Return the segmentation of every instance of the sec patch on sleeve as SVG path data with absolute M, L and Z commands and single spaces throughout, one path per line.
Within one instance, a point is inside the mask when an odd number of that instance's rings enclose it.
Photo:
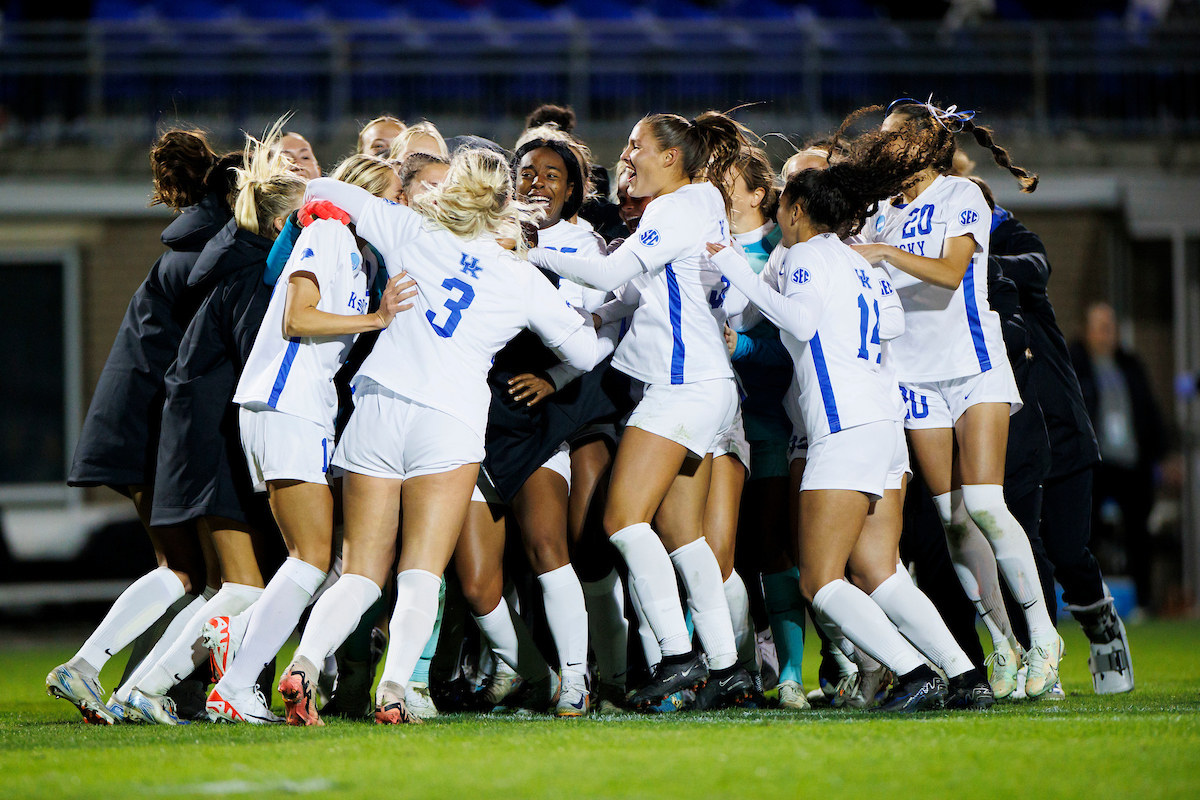
M 978 219 L 978 214 L 973 210 L 967 208 L 960 216 L 960 221 L 962 225 L 970 225 L 975 223 Z
M 645 247 L 650 247 L 656 246 L 659 242 L 660 238 L 658 231 L 654 229 L 647 229 L 641 233 L 639 237 L 640 241 Z
M 806 284 L 810 279 L 810 274 L 805 268 L 798 268 L 792 273 L 791 280 L 798 284 Z

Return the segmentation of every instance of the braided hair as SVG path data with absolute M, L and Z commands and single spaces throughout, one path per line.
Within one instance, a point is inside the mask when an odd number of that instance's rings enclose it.
M 543 139 L 539 138 L 526 141 L 516 150 L 511 161 L 514 185 L 519 184 L 519 172 L 522 159 L 528 154 L 538 149 L 545 148 L 552 150 L 562 159 L 566 169 L 567 179 L 572 187 L 570 195 L 565 199 L 560 217 L 565 220 L 572 219 L 583 204 L 585 197 L 586 178 L 578 154 L 566 142 L 556 139 Z
M 930 102 L 922 103 L 905 98 L 894 103 L 886 110 L 889 115 L 897 115 L 904 119 L 904 128 L 928 141 L 938 156 L 933 166 L 941 174 L 951 173 L 956 145 L 955 133 L 961 132 L 972 135 L 979 145 L 990 150 L 996 164 L 1010 172 L 1020 184 L 1022 192 L 1031 193 L 1036 189 L 1039 179 L 1037 175 L 1013 163 L 1007 150 L 996 143 L 993 138 L 993 131 L 974 122 L 974 112 L 958 112 L 954 106 L 943 110 Z M 872 110 L 879 110 L 879 106 L 862 109 L 853 116 Z

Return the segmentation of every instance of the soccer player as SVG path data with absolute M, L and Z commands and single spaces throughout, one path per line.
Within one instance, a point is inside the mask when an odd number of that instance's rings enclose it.
M 166 372 L 176 356 L 183 332 L 209 286 L 188 286 L 188 276 L 204 246 L 231 218 L 232 166 L 240 162 L 241 153 L 218 156 L 200 131 L 173 130 L 163 133 L 150 151 L 154 189 L 151 204 L 162 204 L 181 214 L 162 233 L 162 241 L 170 250 L 159 259 L 132 298 L 97 385 L 77 445 L 68 484 L 74 486 L 107 485 L 132 499 L 153 546 L 160 567 L 139 579 L 122 594 L 75 657 L 51 671 L 47 678 L 47 692 L 75 704 L 89 723 L 108 724 L 122 720 L 129 689 L 144 670 L 140 666 L 106 704 L 97 678 L 104 664 L 186 594 L 194 599 L 176 616 L 161 639 L 170 644 L 179 630 L 205 602 L 200 596 L 208 576 L 216 585 L 219 569 L 214 556 L 207 565 L 194 531 L 184 528 L 151 526 L 150 515 Z M 163 653 L 157 648 L 141 661 L 148 670 Z
M 468 149 L 455 153 L 445 183 L 413 201 L 415 210 L 388 203 L 357 187 L 326 179 L 311 183 L 308 199 L 329 200 L 346 211 L 362 236 L 379 250 L 392 270 L 402 266 L 419 285 L 416 311 L 395 317 L 354 379 L 356 407 L 332 460 L 344 471 L 344 574 L 315 604 L 306 632 L 280 684 L 291 724 L 321 724 L 312 700 L 318 666 L 342 643 L 380 594 L 396 555 L 398 522 L 403 512 L 404 541 L 400 550 L 396 608 L 391 621 L 390 645 L 377 697 L 376 722 L 387 724 L 420 721 L 405 709 L 404 687 L 433 630 L 442 575 L 462 528 L 483 455 L 489 393 L 485 379 L 494 354 L 522 329 L 529 327 L 573 365 L 590 370 L 605 354 L 590 326 L 560 300 L 549 281 L 501 247 L 497 238 L 520 239 L 519 206 L 513 199 L 509 164 L 491 151 Z
M 258 723 L 278 721 L 255 691 L 255 681 L 292 631 L 329 571 L 333 541 L 334 499 L 326 474 L 333 449 L 338 400 L 333 380 L 359 333 L 386 328 L 395 314 L 412 307 L 404 302 L 417 294 L 402 272 L 389 281 L 377 311 L 367 313 L 370 287 L 379 267 L 370 248 L 359 244 L 348 227 L 337 219 L 316 219 L 301 233 L 276 288 L 235 393 L 242 441 L 255 491 L 266 493 L 290 555 L 256 602 L 251 618 L 223 616 L 207 621 L 204 634 L 213 656 L 218 681 L 207 700 L 207 710 L 213 719 Z M 375 156 L 355 155 L 342 162 L 331 177 L 363 188 L 377 196 L 396 202 L 400 194 L 400 178 L 391 164 Z M 231 625 L 249 625 L 242 631 L 230 630 Z
M 979 188 L 967 179 L 950 176 L 957 132 L 970 133 L 1031 192 L 1038 178 L 1011 163 L 1007 152 L 993 142 L 990 130 L 975 125 L 971 113 L 946 112 L 932 104 L 902 101 L 892 104 L 882 130 L 903 133 L 909 144 L 933 154 L 932 166 L 922 171 L 897 200 L 883 206 L 864 231 L 874 243 L 855 246 L 871 263 L 885 263 L 905 309 L 907 334 L 894 345 L 898 377 L 909 408 L 906 425 L 921 471 L 936 502 L 960 580 L 988 627 L 994 643 L 992 685 L 996 698 L 1006 698 L 1015 690 L 1020 648 L 1011 634 L 999 590 L 997 568 L 1024 609 L 1033 646 L 1026 656 L 1028 697 L 1038 697 L 1055 685 L 1063 645 L 1047 612 L 1028 538 L 1005 504 L 1003 486 L 1008 416 L 1022 405 L 1002 339 L 999 317 L 988 307 L 986 273 L 991 213 Z M 979 530 L 965 523 L 968 516 Z
M 704 246 L 707 241 L 729 242 L 727 204 L 720 184 L 747 142 L 744 129 L 727 116 L 711 111 L 691 120 L 672 114 L 651 114 L 635 124 L 621 158 L 630 167 L 629 194 L 652 198 L 641 221 L 637 238 L 627 240 L 608 257 L 533 248 L 529 260 L 577 283 L 608 292 L 630 281 L 640 296 L 630 329 L 619 345 L 612 366 L 645 384 L 643 396 L 630 418 L 617 451 L 605 513 L 605 529 L 628 565 L 632 583 L 664 655 L 651 681 L 632 696 L 633 706 L 648 709 L 681 690 L 698 689 L 711 679 L 719 695 L 712 705 L 740 703 L 753 693 L 752 679 L 739 664 L 718 562 L 701 534 L 712 469 L 710 452 L 722 432 L 733 424 L 739 400 L 723 335 L 724 313 L 719 321 L 709 297 L 724 288 L 720 272 L 711 265 Z M 693 620 L 709 661 L 707 669 L 693 651 L 679 601 L 673 565 L 684 581 Z
M 395 116 L 383 115 L 370 121 L 359 131 L 357 153 L 366 154 L 382 157 L 388 157 L 393 140 L 407 129 L 405 124 Z

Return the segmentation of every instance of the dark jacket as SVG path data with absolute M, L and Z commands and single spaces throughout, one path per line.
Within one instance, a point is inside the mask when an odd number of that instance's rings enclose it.
M 1166 433 L 1161 415 L 1151 389 L 1149 380 L 1141 361 L 1137 356 L 1119 348 L 1114 357 L 1117 368 L 1121 370 L 1129 391 L 1135 434 L 1138 446 L 1138 469 L 1148 472 L 1165 456 L 1167 449 Z M 1082 342 L 1075 342 L 1070 349 L 1070 356 L 1077 372 L 1085 406 L 1093 421 L 1098 410 L 1099 397 L 1091 360 Z
M 1087 410 L 1065 338 L 1057 324 L 1055 313 L 1047 294 L 1047 287 L 1051 272 L 1045 249 L 1039 237 L 1002 209 L 997 209 L 991 240 L 990 257 L 1017 286 L 1022 312 L 1029 334 L 1033 358 L 1030 379 L 1035 385 L 1050 440 L 1051 454 L 1050 479 L 1062 477 L 1090 467 L 1099 460 L 1099 451 L 1090 416 Z
M 1015 285 L 1001 274 L 998 264 L 989 260 L 988 279 L 989 306 L 1000 316 L 1006 349 L 1022 401 L 1022 408 L 1010 417 L 1004 486 L 1006 495 L 1010 500 L 1021 497 L 1040 486 L 1045 480 L 1051 469 L 1050 445 L 1045 423 L 1038 399 L 1037 389 L 1031 378 L 1031 339 L 1019 302 L 1019 294 Z
M 206 246 L 188 278 L 189 286 L 213 286 L 185 332 L 175 362 L 167 374 L 152 521 L 154 525 L 176 525 L 203 516 L 221 516 L 260 527 L 271 524 L 263 499 L 254 497 L 240 441 L 236 407 L 231 401 L 273 292 L 261 279 L 272 241 L 241 229 L 232 220 Z
M 153 485 L 166 372 L 175 359 L 183 333 L 204 298 L 207 286 L 188 287 L 188 277 L 203 248 L 231 217 L 229 211 L 212 195 L 187 209 L 164 230 L 160 240 L 171 250 L 160 257 L 132 298 L 98 382 L 77 445 L 68 484 L 75 486 L 108 485 L 124 493 L 130 485 Z

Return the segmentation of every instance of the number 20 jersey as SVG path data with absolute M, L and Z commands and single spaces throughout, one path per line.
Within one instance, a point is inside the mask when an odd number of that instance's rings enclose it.
M 902 382 L 938 381 L 980 374 L 1006 359 L 999 316 L 989 308 L 987 274 L 991 213 L 980 189 L 966 178 L 939 176 L 912 202 L 902 206 L 885 203 L 863 227 L 862 236 L 866 241 L 888 244 L 928 258 L 941 258 L 945 240 L 970 234 L 976 242 L 975 251 L 960 285 L 954 291 L 923 282 L 891 265 L 886 266 L 906 313 L 906 333 L 894 342 L 889 352 L 896 361 L 897 377 Z
M 357 224 L 358 233 L 381 250 L 391 278 L 404 271 L 417 282 L 418 292 L 413 308 L 396 314 L 355 377 L 355 387 L 366 376 L 406 399 L 440 410 L 462 421 L 484 438 L 491 393 L 485 381 L 496 353 L 521 330 L 528 327 L 550 347 L 556 347 L 584 325 L 584 319 L 561 298 L 552 284 L 533 265 L 521 260 L 488 237 L 468 241 L 437 227 L 407 207 L 376 199 L 367 204 Z

